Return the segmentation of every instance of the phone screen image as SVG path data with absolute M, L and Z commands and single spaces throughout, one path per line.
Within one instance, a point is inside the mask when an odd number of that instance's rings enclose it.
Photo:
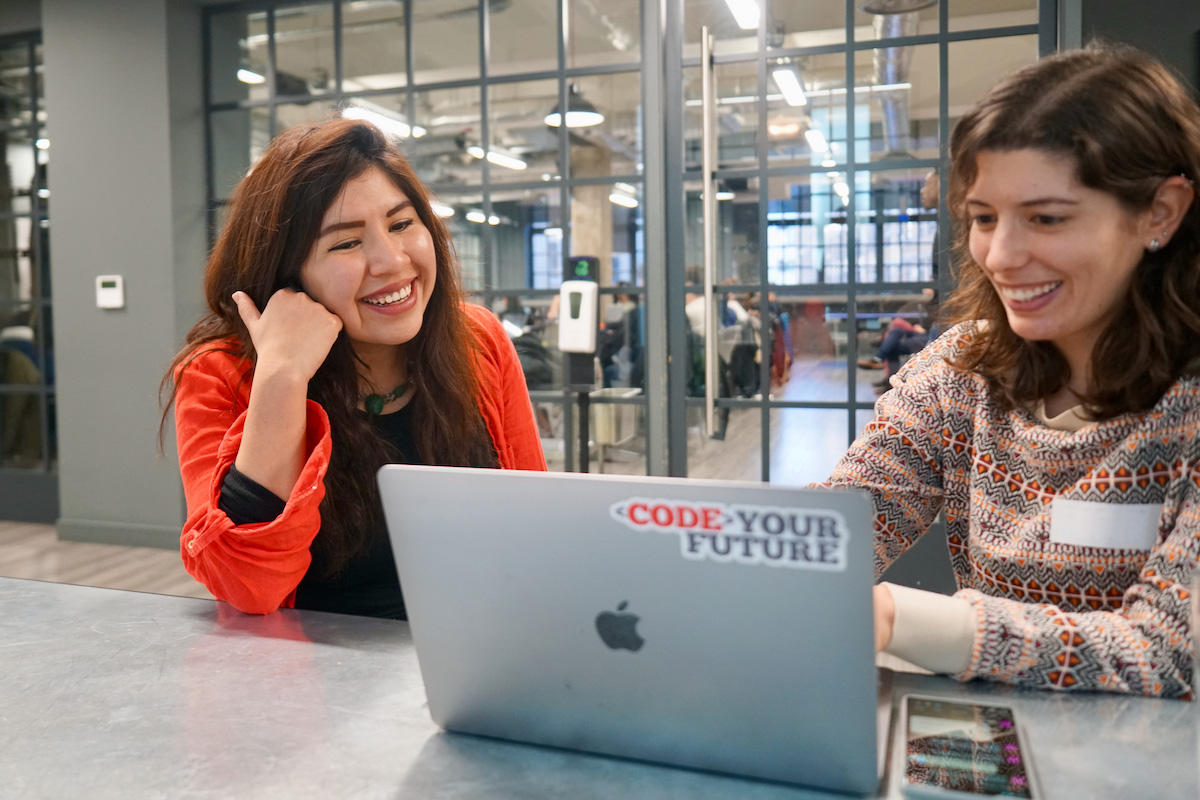
M 1012 711 L 1004 707 L 910 697 L 907 701 L 907 718 L 905 780 L 913 787 L 933 788 L 982 796 L 1032 798 L 1025 754 L 1016 732 Z

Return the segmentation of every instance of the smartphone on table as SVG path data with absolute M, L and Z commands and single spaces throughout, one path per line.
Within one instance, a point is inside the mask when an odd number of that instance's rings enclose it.
M 1011 709 L 999 704 L 968 702 L 930 696 L 906 695 L 903 699 L 902 729 L 904 733 L 905 750 L 901 779 L 901 792 L 905 797 L 935 800 L 961 800 L 986 797 L 1040 799 L 1033 780 L 1027 744 Z

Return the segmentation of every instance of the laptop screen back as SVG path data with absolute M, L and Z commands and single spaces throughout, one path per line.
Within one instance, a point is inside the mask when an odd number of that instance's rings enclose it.
M 805 491 L 750 484 L 387 465 L 378 477 L 432 717 L 452 730 L 855 792 L 877 789 L 876 692 L 871 606 L 872 558 L 869 504 L 859 493 Z

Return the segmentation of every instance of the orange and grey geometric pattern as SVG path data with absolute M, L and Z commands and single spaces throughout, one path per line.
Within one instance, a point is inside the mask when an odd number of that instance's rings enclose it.
M 875 416 L 838 464 L 828 484 L 869 490 L 875 500 L 875 566 L 877 575 L 924 534 L 939 511 L 944 511 L 950 553 L 960 596 L 974 605 L 976 626 L 972 657 L 960 680 L 978 678 L 1055 690 L 1098 690 L 1178 697 L 1191 697 L 1190 581 L 1200 559 L 1200 377 L 1183 378 L 1170 388 L 1151 411 L 1094 423 L 1074 433 L 1047 428 L 1024 409 L 1001 414 L 990 400 L 987 382 L 978 374 L 961 372 L 945 363 L 975 331 L 968 322 L 949 331 L 906 364 L 877 403 Z M 1050 504 L 1055 497 L 1092 503 L 1161 505 L 1154 547 L 1145 550 L 1082 546 L 1050 541 Z

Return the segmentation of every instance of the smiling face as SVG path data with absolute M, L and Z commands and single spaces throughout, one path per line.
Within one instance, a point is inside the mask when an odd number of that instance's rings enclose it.
M 1110 194 L 1082 186 L 1075 178 L 1075 166 L 1070 158 L 1038 150 L 1024 149 L 1012 151 L 985 151 L 978 156 L 976 180 L 966 193 L 970 254 L 983 269 L 1003 302 L 1011 329 L 1025 340 L 1052 342 L 1062 351 L 1075 374 L 1086 374 L 1094 344 L 1119 307 L 1143 255 L 1149 214 L 1131 214 Z
M 421 329 L 423 316 L 436 281 L 436 254 L 431 234 L 421 221 L 407 195 L 378 167 L 373 167 L 347 182 L 322 219 L 320 233 L 299 274 L 306 292 L 340 318 L 357 355 L 370 366 L 395 358 L 396 348 L 412 340 Z

